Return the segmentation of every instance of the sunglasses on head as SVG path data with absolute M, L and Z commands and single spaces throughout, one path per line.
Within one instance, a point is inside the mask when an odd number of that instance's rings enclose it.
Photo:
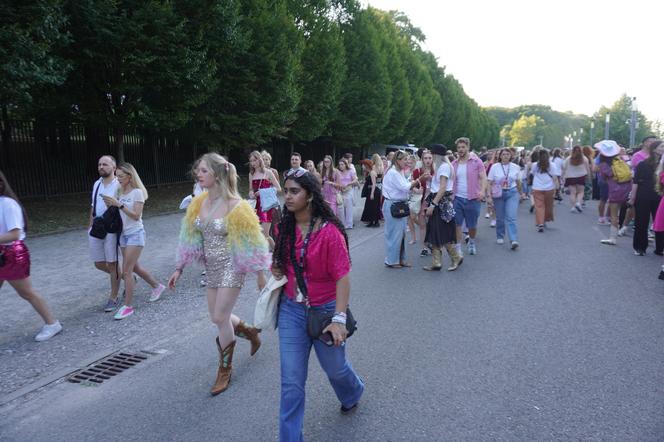
M 286 179 L 291 178 L 298 178 L 302 176 L 307 173 L 308 173 L 308 171 L 304 169 L 296 169 L 288 172 L 287 176 L 286 174 Z

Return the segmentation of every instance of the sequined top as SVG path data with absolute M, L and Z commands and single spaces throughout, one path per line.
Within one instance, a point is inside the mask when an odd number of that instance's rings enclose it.
M 241 288 L 244 282 L 244 274 L 236 272 L 233 263 L 227 240 L 228 232 L 224 218 L 213 219 L 207 224 L 200 219 L 200 217 L 196 217 L 195 222 L 195 227 L 202 233 L 203 239 L 203 247 L 205 258 L 206 275 L 208 288 L 217 288 L 222 287 L 237 288 Z

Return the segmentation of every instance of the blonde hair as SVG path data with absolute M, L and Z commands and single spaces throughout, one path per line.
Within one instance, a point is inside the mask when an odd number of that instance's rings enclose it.
M 447 155 L 440 155 L 432 153 L 433 160 L 432 164 L 433 170 L 432 179 L 436 179 L 436 175 L 438 171 L 438 169 L 442 163 L 446 163 L 450 166 L 451 172 L 450 176 L 447 181 L 454 180 L 454 169 L 451 165 L 451 163 Z
M 374 170 L 377 174 L 383 174 L 384 171 L 383 166 L 383 161 L 379 154 L 376 153 L 372 155 L 373 168 Z
M 238 189 L 237 181 L 238 177 L 235 166 L 217 153 L 207 153 L 200 157 L 199 162 L 205 162 L 213 173 L 215 177 L 216 184 L 219 185 L 221 191 L 221 195 L 225 200 L 236 199 L 241 199 Z
M 133 188 L 141 190 L 144 198 L 147 202 L 148 197 L 148 193 L 134 166 L 132 164 L 124 162 L 119 165 L 116 170 L 120 170 L 130 176 L 130 184 Z M 120 192 L 120 189 L 117 190 Z
M 264 160 L 260 152 L 256 151 L 252 151 L 249 155 L 249 160 L 253 157 L 257 158 L 259 162 L 259 167 L 261 172 L 265 174 L 265 165 Z M 253 168 L 250 161 L 249 166 L 250 172 L 252 175 L 256 173 L 256 169 Z
M 260 152 L 260 153 L 263 158 L 264 165 L 265 164 L 271 163 L 272 159 L 272 157 L 270 153 L 265 150 L 264 150 Z

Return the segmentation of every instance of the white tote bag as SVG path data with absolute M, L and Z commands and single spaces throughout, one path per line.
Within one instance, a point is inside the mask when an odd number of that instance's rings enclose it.
M 277 320 L 277 311 L 279 299 L 282 289 L 287 281 L 287 277 L 283 276 L 277 280 L 272 274 L 266 285 L 261 291 L 255 307 L 253 326 L 263 330 L 272 330 L 276 328 Z

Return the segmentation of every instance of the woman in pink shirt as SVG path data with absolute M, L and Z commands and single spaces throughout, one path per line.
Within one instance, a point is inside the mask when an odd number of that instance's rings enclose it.
M 347 237 L 343 226 L 323 198 L 320 183 L 307 171 L 297 170 L 286 176 L 284 185 L 285 209 L 282 219 L 276 231 L 276 244 L 273 256 L 272 273 L 278 278 L 285 275 L 287 279 L 279 305 L 278 322 L 281 375 L 280 426 L 280 441 L 303 440 L 302 430 L 304 417 L 305 389 L 310 351 L 313 346 L 320 364 L 327 376 L 341 405 L 341 412 L 345 413 L 355 408 L 364 390 L 364 385 L 346 358 L 345 344 L 348 333 L 347 324 L 347 312 L 350 290 L 350 261 Z M 313 311 L 330 314 L 331 320 L 319 336 L 311 337 L 307 330 L 307 320 Z

